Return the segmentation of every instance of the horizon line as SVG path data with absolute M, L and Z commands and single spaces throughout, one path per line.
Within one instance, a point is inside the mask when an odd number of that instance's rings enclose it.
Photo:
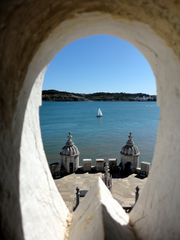
M 109 92 L 103 91 L 91 92 L 87 93 L 83 92 L 76 92 L 63 90 L 51 89 L 42 89 L 42 91 L 52 91 L 65 92 L 69 93 L 82 94 L 88 94 L 103 93 L 118 93 L 133 94 L 142 94 L 157 96 L 157 94 L 152 94 L 141 92 L 122 92 L 124 91 L 116 92 Z

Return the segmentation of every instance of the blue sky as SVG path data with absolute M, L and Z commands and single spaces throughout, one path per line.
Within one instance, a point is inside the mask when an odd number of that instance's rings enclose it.
M 95 35 L 79 39 L 64 47 L 49 64 L 44 80 L 43 89 L 54 89 L 62 91 L 66 91 L 80 93 L 90 93 L 103 91 L 104 92 L 125 92 L 134 93 L 141 92 L 151 94 L 156 94 L 156 87 L 155 78 L 151 68 L 148 62 L 140 51 L 131 44 L 124 40 L 110 35 Z

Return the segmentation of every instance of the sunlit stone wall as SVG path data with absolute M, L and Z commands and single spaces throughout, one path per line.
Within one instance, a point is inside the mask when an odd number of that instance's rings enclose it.
M 158 102 L 161 108 L 160 124 L 152 169 L 146 186 L 135 208 L 130 215 L 130 220 L 138 236 L 143 239 L 180 239 L 179 223 L 180 219 L 180 184 L 179 180 L 180 172 L 180 135 L 179 131 L 180 113 L 180 85 L 179 81 L 180 71 L 180 2 L 175 0 L 170 1 L 166 0 L 148 1 L 139 0 L 135 1 L 128 0 L 118 1 L 100 1 L 79 0 L 75 1 L 41 0 L 24 1 L 20 0 L 7 0 L 0 3 L 0 87 L 1 91 L 0 98 L 0 157 L 0 235 L 0 239 L 51 239 L 63 239 L 68 211 L 61 198 L 58 194 L 50 175 L 44 154 L 40 137 L 38 116 L 39 94 L 40 90 L 38 76 L 41 71 L 61 48 L 68 43 L 80 37 L 91 34 L 104 33 L 117 35 L 133 43 L 145 54 L 153 69 L 157 80 Z
M 39 121 L 39 107 L 41 103 L 41 92 L 42 86 L 41 86 L 44 75 L 44 70 L 39 75 L 34 85 L 28 102 L 24 120 L 20 152 L 21 159 L 20 170 L 20 202 L 22 214 L 23 227 L 25 239 L 31 240 L 34 239 L 39 239 L 39 235 L 43 239 L 64 239 L 66 231 L 68 216 L 69 218 L 69 212 L 62 198 L 57 191 L 54 181 L 52 179 L 48 164 L 46 160 L 42 145 Z

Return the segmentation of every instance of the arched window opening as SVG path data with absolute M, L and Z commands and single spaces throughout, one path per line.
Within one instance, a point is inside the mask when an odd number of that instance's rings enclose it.
M 123 185 L 118 180 L 133 174 L 128 180 L 130 182 L 129 193 L 135 192 L 136 185 L 144 186 L 145 179 L 143 185 L 138 179 L 147 177 L 152 163 L 156 134 L 159 118 L 159 109 L 156 103 L 156 92 L 155 79 L 152 70 L 147 61 L 140 51 L 126 41 L 111 35 L 95 35 L 77 40 L 64 47 L 56 56 L 48 66 L 44 82 L 42 96 L 42 106 L 40 110 L 40 114 L 42 137 L 47 158 L 52 174 L 55 179 L 74 173 L 83 173 L 87 172 L 96 174 L 98 172 L 105 173 L 105 164 L 108 163 L 110 176 L 112 177 L 113 185 L 112 194 L 119 189 L 119 194 L 123 196 Z M 60 181 L 56 181 L 63 197 L 63 187 L 67 188 L 66 184 L 74 184 L 74 180 L 77 176 L 73 175 L 72 177 L 64 178 Z M 73 198 L 69 207 L 72 211 Z M 81 178 L 80 182 L 84 181 L 82 175 L 77 175 Z M 131 204 L 124 200 L 123 205 Z M 87 184 L 83 186 L 87 191 Z M 92 176 L 89 182 L 94 181 Z M 117 198 L 122 205 L 122 200 Z M 67 205 L 71 201 L 68 198 Z M 70 192 L 68 196 L 73 196 Z
M 67 4 L 54 0 L 53 4 L 48 1 L 37 1 L 34 7 L 34 1 L 29 1 L 28 5 L 24 3 L 9 5 L 8 1 L 2 6 L 1 43 L 1 55 L 3 59 L 0 73 L 2 81 L 0 83 L 2 88 L 1 95 L 1 171 L 1 211 L 3 236 L 7 239 L 63 239 L 68 237 L 69 229 L 67 231 L 69 212 L 52 179 L 43 149 L 39 123 L 39 106 L 41 102 L 41 84 L 43 80 L 43 75 L 42 71 L 58 51 L 68 44 L 79 38 L 100 33 L 115 35 L 127 40 L 139 48 L 149 61 L 156 77 L 157 82 L 158 102 L 161 112 L 153 163 L 147 183 L 129 217 L 124 211 L 119 211 L 118 226 L 114 218 L 118 205 L 114 206 L 110 198 L 106 201 L 106 187 L 102 184 L 96 185 L 95 190 L 100 190 L 103 195 L 106 209 L 102 208 L 102 199 L 98 198 L 98 194 L 94 194 L 96 201 L 92 198 L 88 199 L 87 214 L 92 213 L 92 219 L 96 218 L 95 224 L 90 224 L 88 215 L 79 215 L 81 220 L 74 218 L 74 231 L 71 239 L 81 239 L 85 236 L 94 239 L 114 238 L 111 233 L 123 239 L 123 228 L 127 239 L 127 228 L 132 226 L 140 239 L 170 239 L 180 236 L 179 222 L 180 214 L 177 210 L 180 202 L 179 186 L 178 181 L 180 173 L 179 162 L 180 149 L 178 144 L 180 140 L 180 136 L 177 130 L 180 122 L 179 98 L 180 94 L 179 81 L 180 70 L 179 63 L 178 5 L 177 1 L 160 3 L 155 1 L 151 4 L 128 1 L 110 1 L 105 3 L 101 1 L 82 1 L 74 2 L 69 0 Z M 97 207 L 96 203 L 101 204 L 98 212 L 93 211 Z M 136 137 L 133 132 L 135 143 L 139 146 Z M 88 218 L 88 228 L 83 227 Z M 109 221 L 103 222 L 105 216 Z M 73 134 L 75 143 L 76 143 L 75 133 Z M 117 227 L 112 231 L 111 226 Z M 131 226 L 128 224 L 130 217 Z M 133 239 L 131 234 L 128 239 Z

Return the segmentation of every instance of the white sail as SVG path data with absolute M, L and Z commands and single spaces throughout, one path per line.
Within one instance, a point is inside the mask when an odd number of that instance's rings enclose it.
M 100 108 L 98 108 L 97 117 L 102 117 L 103 115 L 103 114 Z

